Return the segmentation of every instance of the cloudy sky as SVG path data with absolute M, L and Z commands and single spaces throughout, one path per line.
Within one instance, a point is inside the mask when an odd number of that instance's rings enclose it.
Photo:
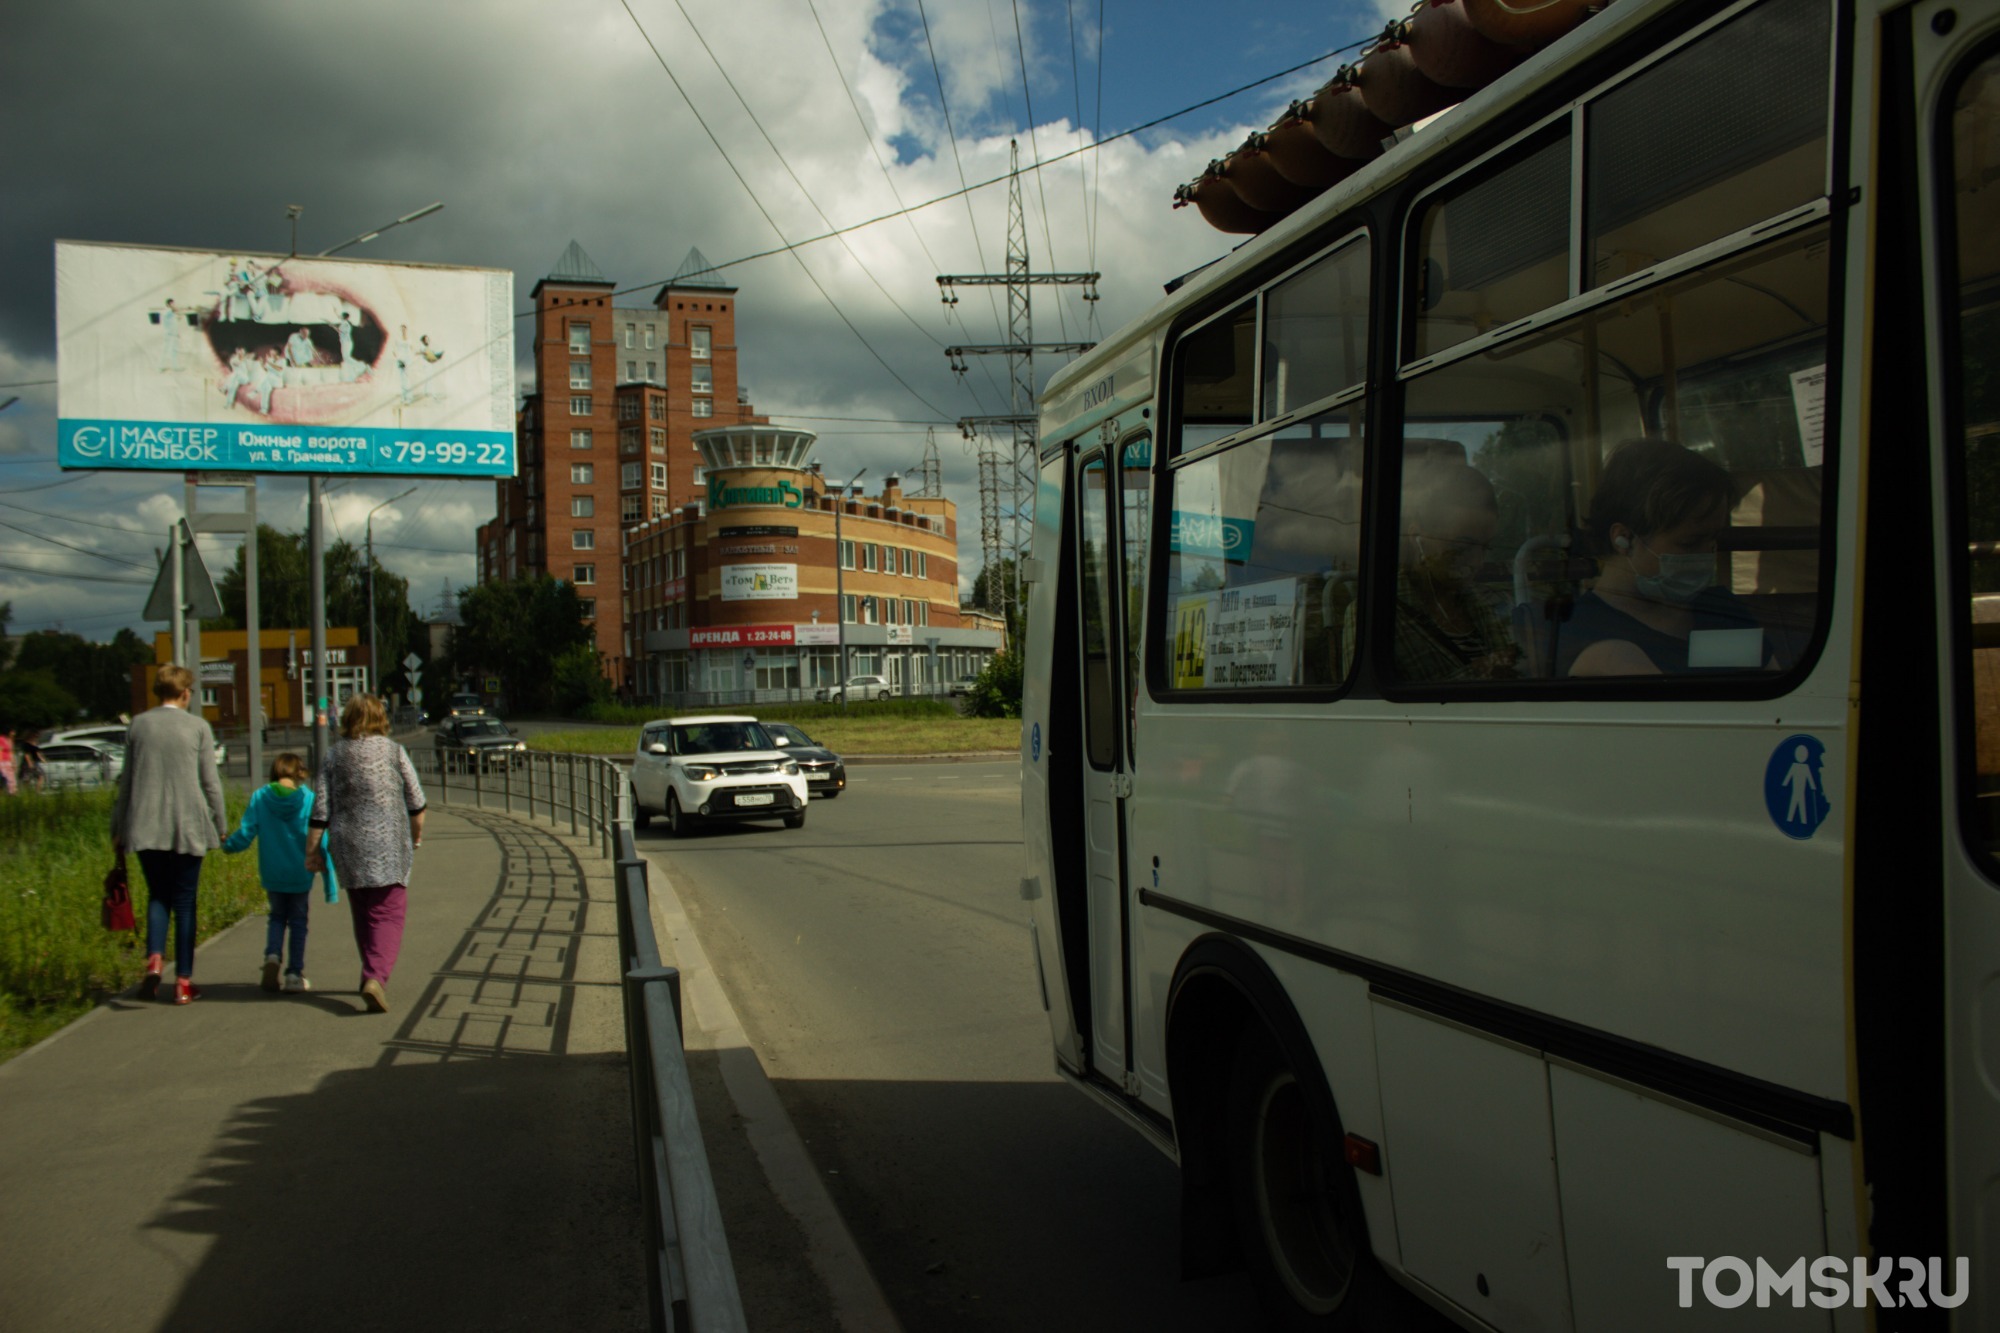
M 934 277 L 1004 267 L 1006 188 L 998 185 L 784 255 L 732 261 L 939 197 L 1006 173 L 1010 138 L 1027 164 L 1092 144 L 1367 37 L 1397 0 L 1271 0 L 1241 8 L 1184 0 L 938 0 L 366 0 L 168 0 L 152 5 L 72 0 L 16 7 L 0 47 L 0 190 L 0 399 L 19 395 L 0 415 L 0 599 L 12 603 L 15 631 L 61 626 L 100 640 L 139 620 L 157 549 L 182 506 L 178 474 L 62 473 L 55 466 L 53 242 L 58 238 L 277 252 L 291 244 L 285 205 L 302 204 L 298 249 L 315 253 L 438 199 L 446 209 L 350 253 L 363 257 L 512 268 L 519 306 L 573 238 L 638 303 L 697 246 L 739 286 L 741 375 L 760 411 L 818 432 L 829 473 L 912 471 L 936 422 L 948 492 L 967 517 L 966 578 L 978 569 L 973 458 L 950 424 L 959 414 L 1005 411 L 1004 360 L 983 357 L 961 382 L 940 350 L 948 342 L 1004 342 L 1004 302 L 969 289 L 948 322 Z M 1333 72 L 1332 61 L 1068 159 L 1024 179 L 1032 268 L 1103 271 L 1099 308 L 1046 287 L 1034 294 L 1038 340 L 1089 340 L 1141 315 L 1171 278 L 1225 253 L 1232 241 L 1170 205 L 1171 191 Z M 377 552 L 425 604 L 473 577 L 472 530 L 494 512 L 491 482 L 434 481 L 375 517 Z M 359 542 L 364 515 L 410 481 L 357 478 L 331 494 L 333 529 Z M 259 486 L 260 516 L 281 529 L 303 529 L 304 482 L 272 478 Z M 218 572 L 234 555 L 219 544 L 208 555 Z

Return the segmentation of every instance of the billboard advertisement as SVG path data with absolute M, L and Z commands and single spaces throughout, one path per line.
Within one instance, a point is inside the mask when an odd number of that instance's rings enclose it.
M 721 569 L 721 598 L 724 602 L 750 600 L 793 600 L 797 598 L 797 566 L 792 564 L 766 564 L 724 565 Z
M 59 464 L 66 468 L 492 477 L 516 474 L 512 273 L 501 270 L 199 251 L 63 241 L 56 242 Z

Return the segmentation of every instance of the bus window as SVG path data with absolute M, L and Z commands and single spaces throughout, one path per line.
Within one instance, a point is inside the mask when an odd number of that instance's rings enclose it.
M 1961 748 L 1971 751 L 1969 840 L 1990 858 L 2000 851 L 2000 229 L 1994 226 L 1993 192 L 2000 175 L 2000 54 L 1980 62 L 1960 86 L 1949 125 L 1955 191 L 1956 289 L 1945 294 L 1946 310 L 1957 309 L 1958 361 L 1946 374 L 1948 404 L 1956 416 L 1959 485 L 1952 489 L 1965 548 L 1958 587 L 1970 595 L 1969 620 L 1961 624 L 1958 640 L 1969 653 L 1969 715 L 1960 714 Z
M 1416 377 L 1407 386 L 1393 678 L 1407 685 L 1482 679 L 1756 673 L 1796 663 L 1817 617 L 1828 283 L 1824 226 L 1701 268 L 1637 296 Z M 1508 642 L 1496 637 L 1496 622 L 1512 626 Z
M 1111 550 L 1104 461 L 1100 456 L 1083 467 L 1077 497 L 1078 507 L 1084 709 L 1086 728 L 1086 751 L 1091 765 L 1108 770 L 1116 763 L 1115 727 L 1118 711 L 1114 702 L 1111 620 L 1116 608 L 1110 583 Z
M 1359 550 L 1365 399 L 1357 396 L 1325 412 L 1176 467 L 1170 475 L 1170 521 L 1164 614 L 1158 635 L 1169 689 L 1325 686 L 1339 683 L 1346 655 L 1340 638 L 1351 617 Z
M 1260 421 L 1273 419 L 1362 383 L 1366 378 L 1370 248 L 1365 235 L 1275 284 L 1265 295 Z
M 1189 452 L 1253 424 L 1256 381 L 1254 371 L 1256 303 L 1251 299 L 1197 329 L 1181 340 L 1176 350 L 1175 380 L 1178 399 L 1178 440 L 1175 454 Z
M 1123 637 L 1126 649 L 1125 683 L 1128 754 L 1133 749 L 1137 695 L 1143 678 L 1141 652 L 1147 546 L 1151 509 L 1151 437 L 1144 436 L 1126 441 L 1120 449 L 1120 505 L 1119 526 L 1123 547 L 1122 567 L 1124 604 Z
M 1586 286 L 1598 287 L 1818 198 L 1826 193 L 1830 10 L 1823 0 L 1768 0 L 1657 63 L 1594 101 L 1587 111 L 1585 201 L 1589 250 Z
M 1556 304 L 1569 297 L 1570 174 L 1571 142 L 1566 131 L 1544 136 L 1464 181 L 1455 182 L 1423 211 L 1417 248 L 1416 299 L 1411 326 L 1411 359 L 1421 359 Z

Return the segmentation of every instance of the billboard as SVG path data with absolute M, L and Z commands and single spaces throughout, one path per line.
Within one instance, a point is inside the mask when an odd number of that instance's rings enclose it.
M 512 273 L 500 270 L 214 252 L 58 241 L 55 252 L 58 356 L 58 463 L 65 468 L 491 477 L 515 474 Z
M 793 564 L 760 563 L 743 565 L 724 565 L 721 569 L 721 598 L 724 602 L 750 600 L 793 600 L 797 598 L 797 566 Z

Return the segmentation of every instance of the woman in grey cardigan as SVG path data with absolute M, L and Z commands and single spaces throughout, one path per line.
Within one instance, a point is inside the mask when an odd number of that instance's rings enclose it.
M 390 738 L 387 711 L 377 697 L 358 693 L 349 699 L 341 715 L 341 741 L 331 746 L 324 762 L 312 812 L 306 866 L 315 873 L 323 869 L 329 849 L 352 907 L 355 937 L 362 964 L 361 992 L 370 1012 L 387 1013 L 386 985 L 400 949 L 414 848 L 421 843 L 426 800 L 407 752 Z
M 147 887 L 147 971 L 140 994 L 154 998 L 162 979 L 164 949 L 171 917 L 176 955 L 176 1004 L 187 1004 L 201 995 L 193 983 L 197 891 L 204 852 L 222 844 L 228 831 L 210 724 L 191 708 L 195 676 L 186 667 L 170 665 L 158 669 L 152 689 L 160 705 L 136 717 L 127 731 L 127 759 L 119 778 L 111 819 L 113 850 L 122 867 L 127 851 L 136 851 Z

